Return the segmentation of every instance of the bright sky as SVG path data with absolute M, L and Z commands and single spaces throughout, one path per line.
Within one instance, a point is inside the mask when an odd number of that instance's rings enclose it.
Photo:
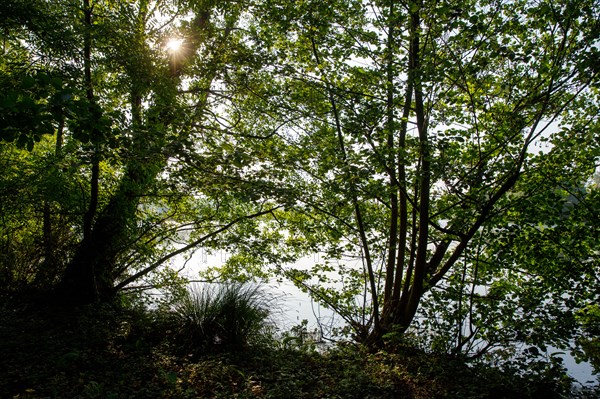
M 168 51 L 172 53 L 174 53 L 178 51 L 182 48 L 184 41 L 182 38 L 172 38 L 167 41 L 167 42 L 165 46 Z

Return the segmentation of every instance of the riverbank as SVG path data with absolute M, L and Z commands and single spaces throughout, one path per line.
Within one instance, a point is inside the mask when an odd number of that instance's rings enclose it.
M 188 353 L 179 346 L 167 319 L 162 314 L 94 306 L 73 311 L 43 303 L 7 300 L 0 310 L 0 398 L 304 398 L 561 398 L 569 392 L 568 382 L 550 374 L 543 376 L 519 376 L 489 367 L 469 367 L 458 359 L 427 354 L 410 348 L 403 348 L 393 353 L 367 353 L 352 345 L 338 346 L 324 353 L 314 351 L 311 345 L 269 340 L 235 351 L 227 351 L 214 348 L 203 353 Z

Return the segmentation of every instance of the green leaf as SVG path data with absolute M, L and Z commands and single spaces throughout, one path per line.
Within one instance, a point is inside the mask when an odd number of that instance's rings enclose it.
M 21 88 L 25 90 L 28 90 L 32 88 L 36 85 L 36 81 L 33 77 L 26 75 L 22 77 L 21 82 Z

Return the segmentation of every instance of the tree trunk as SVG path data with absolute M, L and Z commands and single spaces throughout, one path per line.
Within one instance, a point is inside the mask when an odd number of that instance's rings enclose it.
M 135 227 L 136 213 L 140 197 L 145 193 L 154 181 L 165 159 L 160 162 L 141 164 L 133 164 L 127 170 L 118 190 L 107 205 L 97 217 L 89 236 L 82 241 L 73 259 L 67 267 L 62 281 L 59 287 L 59 295 L 73 304 L 81 304 L 111 300 L 115 296 L 114 284 L 116 276 L 115 270 L 119 255 L 128 245 L 130 234 Z

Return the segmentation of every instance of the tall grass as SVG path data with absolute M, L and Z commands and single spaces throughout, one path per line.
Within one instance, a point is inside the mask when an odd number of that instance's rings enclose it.
M 202 350 L 219 347 L 226 349 L 242 349 L 264 337 L 268 329 L 269 323 L 270 307 L 273 301 L 255 285 L 231 283 L 198 286 L 192 287 L 184 297 L 176 304 L 174 313 L 179 332 L 179 344 L 183 344 L 187 350 L 193 349 Z

